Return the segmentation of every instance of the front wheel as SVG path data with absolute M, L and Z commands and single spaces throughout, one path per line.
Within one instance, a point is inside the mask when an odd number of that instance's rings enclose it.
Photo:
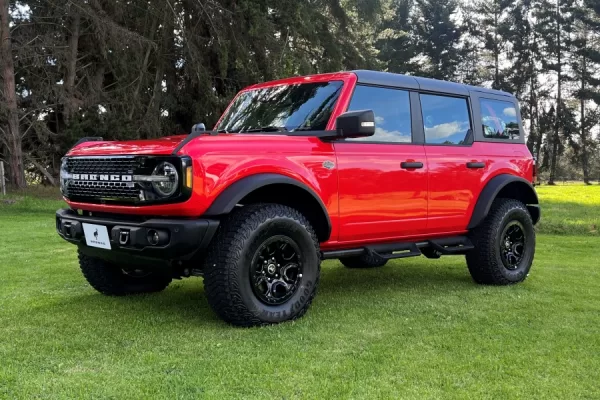
M 163 290 L 170 284 L 172 279 L 166 272 L 129 268 L 124 266 L 116 265 L 100 259 L 88 256 L 79 251 L 79 258 L 80 268 L 84 276 L 90 285 L 100 293 L 111 296 L 123 296 L 132 294 L 149 293 L 158 292 Z
M 517 283 L 526 279 L 534 260 L 536 236 L 534 226 L 530 215 L 524 204 L 519 201 L 511 199 L 496 199 L 493 204 L 488 215 L 481 225 L 472 232 L 470 236 L 475 248 L 466 255 L 467 265 L 473 279 L 478 283 L 484 284 L 505 285 Z
M 319 245 L 312 227 L 305 217 L 298 211 L 286 206 L 274 204 L 258 204 L 247 206 L 235 211 L 223 222 L 207 256 L 204 269 L 204 285 L 208 301 L 212 309 L 224 320 L 234 325 L 249 326 L 277 323 L 298 318 L 305 314 L 316 293 L 320 272 Z

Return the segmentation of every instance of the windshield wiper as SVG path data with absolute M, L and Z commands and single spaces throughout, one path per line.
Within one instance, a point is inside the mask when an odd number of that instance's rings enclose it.
M 271 126 L 262 126 L 264 127 L 256 128 L 244 129 L 239 132 L 241 133 L 262 132 L 284 132 L 288 131 L 285 127 Z

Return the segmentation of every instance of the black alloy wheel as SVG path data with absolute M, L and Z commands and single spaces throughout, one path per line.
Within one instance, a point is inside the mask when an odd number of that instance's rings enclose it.
M 500 244 L 500 250 L 502 257 L 502 262 L 507 269 L 512 270 L 516 270 L 524 256 L 526 243 L 524 229 L 523 225 L 518 221 L 512 221 L 507 224 L 501 236 Z
M 302 275 L 302 263 L 300 257 L 300 251 L 297 244 L 290 238 L 282 235 L 278 235 L 270 238 L 261 244 L 253 257 L 250 274 L 250 278 L 253 291 L 259 300 L 268 305 L 276 305 L 283 304 L 297 292 Z

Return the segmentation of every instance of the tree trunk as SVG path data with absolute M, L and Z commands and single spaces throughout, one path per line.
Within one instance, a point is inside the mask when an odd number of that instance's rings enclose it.
M 18 188 L 26 187 L 23 164 L 22 141 L 19 129 L 19 122 L 13 60 L 10 33 L 9 20 L 10 20 L 8 0 L 0 0 L 0 68 L 2 72 L 3 82 L 3 102 L 6 108 L 7 122 L 3 137 L 8 157 L 9 175 L 9 182 Z
M 534 92 L 535 91 L 534 84 L 535 75 L 530 71 L 531 75 L 530 84 L 530 91 L 529 112 L 530 126 L 529 135 L 527 141 L 527 146 L 532 155 L 534 154 L 534 148 L 536 141 L 535 125 L 534 108 L 535 97 Z
M 143 86 L 145 82 L 145 77 L 147 73 L 149 63 L 150 55 L 153 49 L 152 45 L 148 45 L 139 71 L 138 80 L 132 96 L 131 107 L 128 114 L 128 120 L 133 120 L 134 115 L 137 110 L 144 109 L 140 103 L 139 98 L 140 91 Z M 157 18 L 153 18 L 150 29 L 149 38 L 150 40 L 154 40 L 154 39 L 158 25 L 158 16 Z M 171 14 L 166 10 L 166 16 Z M 157 55 L 157 59 L 159 59 L 159 55 Z
M 550 169 L 549 185 L 555 185 L 556 173 L 558 159 L 559 140 L 560 120 L 562 108 L 561 88 L 562 80 L 561 40 L 560 9 L 560 0 L 557 0 L 556 19 L 557 59 L 557 104 L 554 128 L 554 133 L 552 143 L 552 151 Z
M 587 125 L 585 121 L 585 94 L 586 72 L 587 65 L 586 64 L 586 58 L 585 53 L 582 57 L 581 86 L 580 107 L 580 127 L 581 153 L 582 151 L 581 158 L 584 181 L 585 184 L 590 184 L 588 151 L 587 146 Z
M 496 10 L 495 8 L 494 15 L 495 22 L 494 29 L 494 69 L 495 67 L 494 74 L 494 80 L 493 89 L 500 89 L 499 68 L 499 62 L 498 29 L 498 20 L 499 8 L 498 4 L 495 4 Z
M 165 73 L 165 61 L 163 54 L 169 47 L 173 29 L 173 22 L 171 14 L 167 10 L 163 21 L 161 46 L 156 51 L 156 69 L 152 95 L 149 103 L 147 106 L 144 121 L 146 128 L 146 134 L 148 138 L 160 136 L 162 132 L 161 127 L 161 113 L 160 108 L 163 91 L 162 86 Z
M 535 147 L 535 151 L 534 155 L 536 160 L 536 167 L 539 172 L 541 164 L 541 153 L 543 138 L 543 133 L 540 127 L 539 114 L 539 106 L 536 102 L 535 109 L 535 119 L 538 130 L 537 141 Z
M 67 60 L 65 81 L 64 84 L 66 95 L 64 107 L 64 117 L 65 121 L 68 125 L 73 115 L 78 109 L 75 93 L 76 71 L 77 65 L 78 49 L 80 33 L 80 22 L 81 18 L 79 13 L 76 11 L 72 18 L 71 31 L 71 35 L 68 42 L 68 56 Z
M 28 161 L 32 163 L 37 170 L 45 177 L 52 186 L 57 186 L 55 178 L 52 175 L 45 167 L 34 159 L 29 157 L 28 156 Z

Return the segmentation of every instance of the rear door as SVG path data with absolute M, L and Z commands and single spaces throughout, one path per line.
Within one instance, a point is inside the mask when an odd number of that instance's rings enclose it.
M 429 169 L 428 182 L 429 189 L 428 200 L 428 233 L 448 233 L 464 231 L 481 188 L 485 172 L 488 167 L 488 161 L 481 156 L 479 146 L 473 142 L 473 127 L 469 97 L 452 96 L 430 93 L 420 93 L 420 103 L 424 127 L 425 147 Z
M 335 147 L 339 174 L 340 242 L 360 242 L 379 241 L 423 234 L 427 229 L 427 163 L 419 124 L 414 122 L 411 108 L 418 104 L 418 93 L 399 89 L 358 84 L 355 89 L 347 111 L 370 109 L 374 111 L 376 123 L 376 132 L 374 136 L 366 138 L 352 139 L 336 142 Z

